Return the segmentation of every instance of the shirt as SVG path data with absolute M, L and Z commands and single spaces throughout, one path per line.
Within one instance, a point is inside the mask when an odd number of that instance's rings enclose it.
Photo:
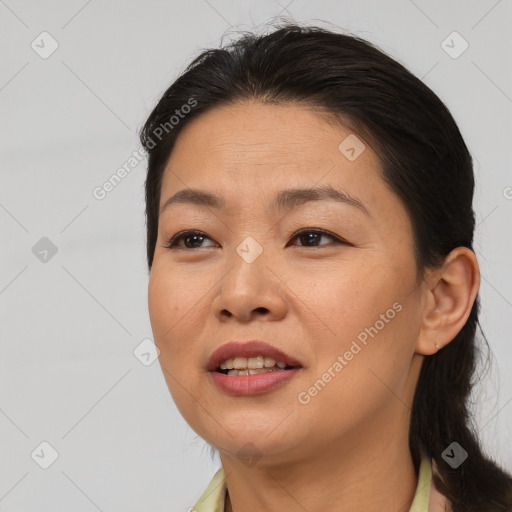
M 439 512 L 444 511 L 447 504 L 447 500 L 435 487 L 432 478 L 432 467 L 431 460 L 423 454 L 421 461 L 418 474 L 418 480 L 414 498 L 409 512 Z M 222 466 L 214 475 L 208 486 L 190 512 L 225 512 L 224 508 L 226 499 L 227 486 L 224 473 Z

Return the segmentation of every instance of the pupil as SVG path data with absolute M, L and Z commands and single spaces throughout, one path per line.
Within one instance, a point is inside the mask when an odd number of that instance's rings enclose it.
M 317 237 L 320 235 L 317 233 L 308 233 L 301 236 L 301 243 L 303 243 L 305 239 L 308 242 L 314 242 L 315 240 L 316 239 L 313 237 Z M 307 245 L 308 245 L 308 243 L 304 244 Z
M 190 240 L 191 239 L 195 239 L 197 243 L 198 239 L 199 239 L 199 244 L 198 244 L 199 246 L 203 238 L 201 235 L 188 235 L 190 236 L 186 237 L 186 242 Z M 185 245 L 188 247 L 190 245 L 186 243 Z M 192 244 L 193 246 L 193 243 Z

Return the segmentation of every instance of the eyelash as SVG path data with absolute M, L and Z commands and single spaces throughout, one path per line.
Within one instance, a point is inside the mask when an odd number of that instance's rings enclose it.
M 195 248 L 179 247 L 177 246 L 177 242 L 189 236 L 193 236 L 195 235 L 210 239 L 204 232 L 193 230 L 187 230 L 178 233 L 173 236 L 164 247 L 168 249 L 177 250 L 177 249 L 194 250 Z M 342 244 L 351 246 L 352 244 L 341 238 L 325 230 L 318 228 L 304 228 L 292 234 L 291 240 L 300 236 L 306 233 L 314 233 L 320 235 L 327 236 L 334 240 L 336 244 Z M 318 248 L 329 244 L 325 244 L 320 246 L 298 246 L 301 247 Z M 195 249 L 203 249 L 201 247 Z

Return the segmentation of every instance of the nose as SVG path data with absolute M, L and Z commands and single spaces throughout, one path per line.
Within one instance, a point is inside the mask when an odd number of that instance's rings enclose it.
M 225 274 L 220 283 L 217 294 L 213 302 L 214 313 L 219 321 L 225 322 L 231 319 L 246 323 L 258 318 L 267 321 L 274 321 L 282 318 L 286 315 L 287 303 L 285 297 L 286 288 L 279 278 L 279 271 L 272 264 L 272 258 L 263 252 L 255 261 L 248 263 L 235 252 L 230 270 Z

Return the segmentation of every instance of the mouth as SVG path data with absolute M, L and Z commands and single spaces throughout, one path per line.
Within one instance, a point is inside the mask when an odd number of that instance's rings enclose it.
M 229 375 L 250 375 L 269 372 L 270 371 L 280 371 L 303 366 L 300 361 L 290 356 L 283 351 L 265 342 L 256 340 L 244 341 L 232 341 L 220 346 L 214 351 L 209 360 L 207 366 L 207 370 L 211 372 L 215 371 Z M 248 372 L 244 373 L 228 373 L 230 372 Z
M 251 358 L 239 357 L 232 358 L 222 361 L 215 371 L 230 376 L 242 376 L 262 374 L 264 373 L 276 371 L 285 371 L 301 367 L 289 365 L 285 362 L 276 360 L 267 356 L 259 355 Z
M 294 377 L 303 366 L 301 362 L 266 342 L 253 340 L 248 342 L 233 341 L 221 346 L 212 354 L 208 363 L 207 369 L 211 376 L 215 385 L 223 392 L 232 395 L 250 395 L 264 393 L 277 388 Z

